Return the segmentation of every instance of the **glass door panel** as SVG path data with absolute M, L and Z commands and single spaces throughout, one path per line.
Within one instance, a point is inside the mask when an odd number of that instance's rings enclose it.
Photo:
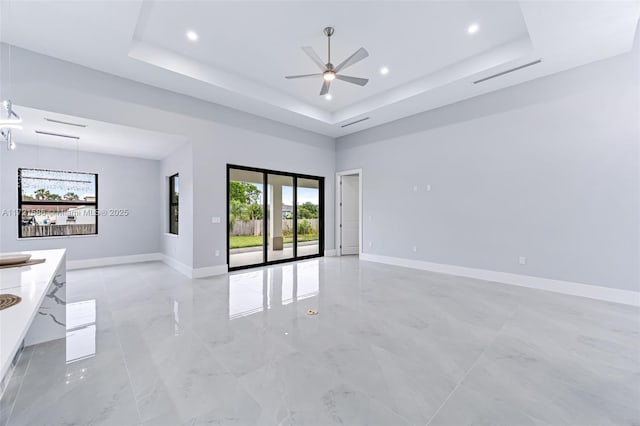
M 294 258 L 293 229 L 293 199 L 294 177 L 276 174 L 267 174 L 268 187 L 267 220 L 267 262 Z
M 296 202 L 297 208 L 297 257 L 302 257 L 320 254 L 320 225 L 321 221 L 320 198 L 320 183 L 319 179 L 299 178 L 297 180 Z
M 229 209 L 228 213 L 229 223 L 229 267 L 233 268 L 242 266 L 263 264 L 265 261 L 264 234 L 264 173 L 260 172 L 229 168 Z

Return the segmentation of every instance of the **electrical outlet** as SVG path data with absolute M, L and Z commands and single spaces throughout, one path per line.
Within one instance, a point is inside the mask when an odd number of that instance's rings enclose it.
M 520 256 L 519 259 L 519 264 L 521 265 L 525 265 L 526 263 L 526 257 L 522 256 Z
M 373 245 L 373 242 L 370 241 L 369 244 L 370 249 Z
M 429 184 L 427 185 L 426 186 L 426 190 L 427 192 L 431 191 L 431 185 Z
M 219 217 L 212 217 L 211 221 L 213 222 L 211 223 L 221 223 L 221 218 Z
M 418 187 L 419 186 L 415 185 L 413 187 L 413 192 L 418 192 Z
M 417 246 L 413 246 L 412 249 L 412 250 L 414 253 L 417 252 Z
M 215 251 L 215 255 L 216 257 L 220 256 L 220 251 L 218 250 Z

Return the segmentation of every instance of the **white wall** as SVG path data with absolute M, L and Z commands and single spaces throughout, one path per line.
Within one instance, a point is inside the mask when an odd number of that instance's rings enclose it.
M 162 248 L 161 252 L 188 267 L 192 267 L 193 252 L 193 150 L 190 142 L 186 144 L 163 160 L 161 166 L 161 192 L 162 206 L 160 215 L 161 219 Z M 179 174 L 179 222 L 178 235 L 169 233 L 169 177 L 177 173 Z
M 372 254 L 536 276 L 636 291 L 640 290 L 640 175 L 640 69 L 637 49 L 634 53 L 621 56 L 506 89 L 337 139 L 337 170 L 363 168 L 364 252 Z M 527 265 L 519 265 L 519 256 L 527 256 Z
M 89 236 L 18 239 L 18 218 L 14 215 L 0 215 L 0 252 L 60 248 L 68 248 L 67 259 L 72 260 L 88 259 L 139 254 L 156 253 L 160 251 L 159 221 L 158 208 L 160 204 L 160 195 L 157 189 L 160 172 L 160 162 L 156 161 L 48 148 L 22 144 L 14 151 L 8 152 L 4 146 L 0 152 L 0 170 L 2 185 L 0 195 L 0 209 L 17 209 L 18 194 L 17 185 L 18 168 L 37 168 L 70 171 L 80 171 L 98 174 L 98 209 L 129 209 L 129 216 L 99 216 L 98 221 L 98 236 Z
M 230 163 L 326 176 L 326 249 L 334 249 L 334 171 L 363 168 L 364 233 L 363 250 L 368 253 L 544 277 L 637 291 L 640 287 L 639 164 L 640 70 L 637 53 L 621 56 L 421 114 L 333 141 L 323 136 L 23 50 L 13 48 L 11 82 L 3 85 L 17 104 L 78 116 L 185 136 L 189 143 L 160 163 L 155 186 L 160 192 L 156 242 L 163 252 L 191 268 L 225 265 L 226 163 Z M 166 236 L 166 176 L 177 172 L 181 175 L 180 237 Z M 2 191 L 14 191 L 13 172 L 3 172 Z M 527 265 L 518 265 L 518 256 L 527 256 Z M 211 223 L 212 215 L 224 218 L 220 224 Z M 105 256 L 88 250 L 85 257 Z M 2 249 L 7 231 L 2 224 Z M 129 244 L 129 236 L 119 239 Z
M 193 188 L 190 202 L 186 193 L 181 195 L 180 220 L 180 236 L 175 240 L 163 235 L 161 245 L 166 255 L 172 257 L 189 267 L 202 268 L 226 264 L 226 164 L 230 163 L 324 176 L 326 204 L 325 249 L 334 249 L 334 205 L 335 141 L 331 138 L 282 124 L 245 113 L 111 75 L 14 47 L 11 53 L 11 81 L 4 85 L 5 93 L 9 92 L 15 104 L 82 117 L 185 136 L 191 154 L 179 151 L 162 162 L 162 171 L 156 187 L 165 192 L 165 177 L 176 172 L 180 173 L 182 190 Z M 166 233 L 165 218 L 161 216 L 158 234 Z M 220 224 L 210 223 L 213 216 L 222 217 Z M 166 215 L 165 206 L 161 206 L 162 215 Z M 215 250 L 220 250 L 220 256 L 215 256 Z
M 195 225 L 194 247 L 206 247 L 210 249 L 194 251 L 194 267 L 200 267 L 219 263 L 214 257 L 215 250 L 220 250 L 220 254 L 226 264 L 226 235 L 227 229 L 224 224 L 226 215 L 226 204 L 216 197 L 206 196 L 210 194 L 223 194 L 222 200 L 226 199 L 226 164 L 234 164 L 320 176 L 325 176 L 325 249 L 334 249 L 334 231 L 335 175 L 334 148 L 332 142 L 329 149 L 324 145 L 302 145 L 296 142 L 244 130 L 229 127 L 218 129 L 210 141 L 202 140 L 194 143 L 194 178 L 195 192 L 203 195 L 194 199 L 194 221 Z M 211 225 L 211 216 L 222 217 L 223 225 Z

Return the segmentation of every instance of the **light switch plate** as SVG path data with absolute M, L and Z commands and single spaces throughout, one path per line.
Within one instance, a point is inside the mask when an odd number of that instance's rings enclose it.
M 221 218 L 219 217 L 212 217 L 211 221 L 213 222 L 211 223 L 221 223 Z

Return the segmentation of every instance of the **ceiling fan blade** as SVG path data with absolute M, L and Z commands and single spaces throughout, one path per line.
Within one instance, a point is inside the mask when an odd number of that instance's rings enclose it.
M 342 80 L 351 83 L 356 84 L 361 86 L 365 86 L 368 82 L 369 80 L 364 78 L 360 78 L 349 76 L 341 75 L 337 74 L 339 75 L 336 75 L 336 79 Z
M 362 60 L 369 56 L 367 50 L 363 48 L 360 48 L 353 54 L 341 63 L 335 67 L 334 72 L 338 72 L 342 69 L 349 67 Z
M 320 77 L 323 75 L 320 73 L 315 73 L 317 74 L 313 74 L 297 75 L 285 76 L 286 79 L 294 79 L 305 78 Z
M 302 47 L 302 49 L 321 70 L 324 71 L 326 70 L 326 66 L 321 59 L 316 53 L 313 49 L 312 47 L 304 46 L 306 47 Z
M 329 81 L 324 81 L 321 89 L 320 94 L 321 96 L 324 95 L 328 94 L 330 87 L 331 82 Z

